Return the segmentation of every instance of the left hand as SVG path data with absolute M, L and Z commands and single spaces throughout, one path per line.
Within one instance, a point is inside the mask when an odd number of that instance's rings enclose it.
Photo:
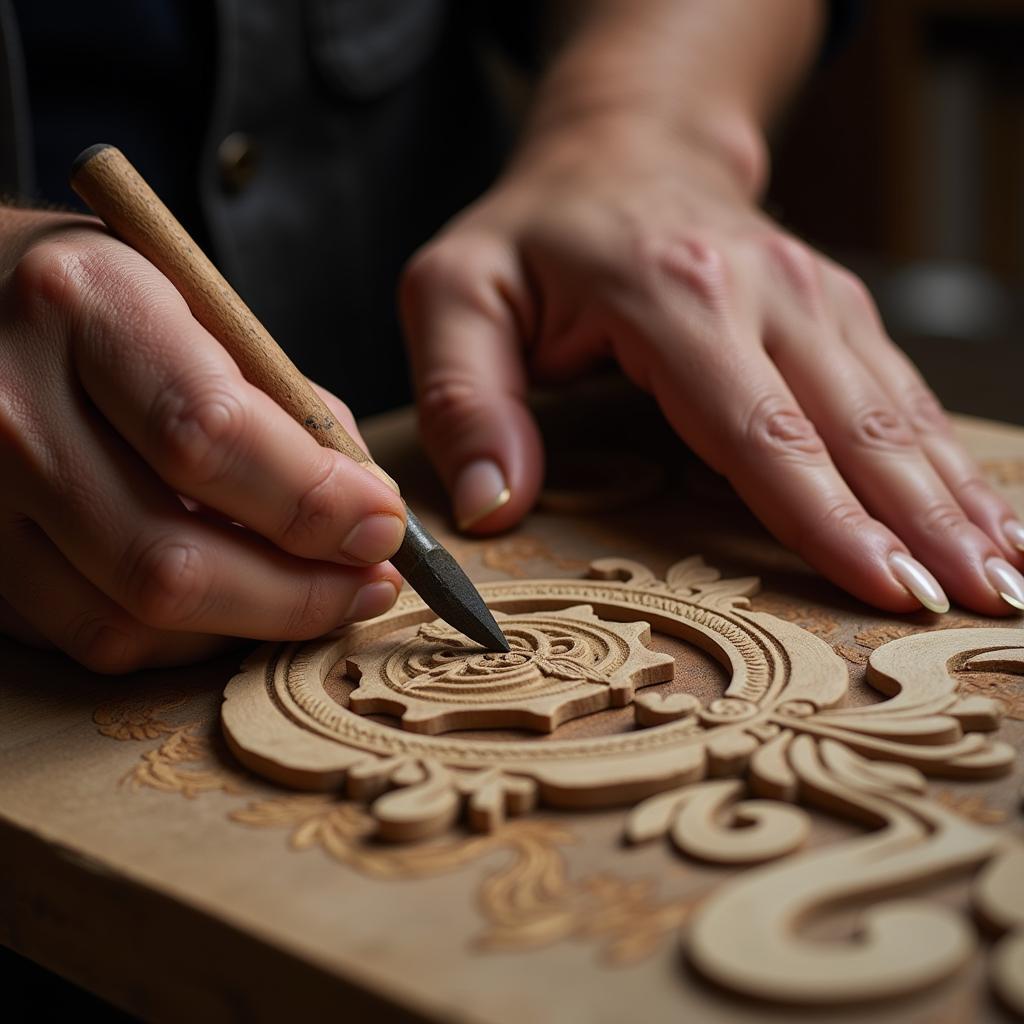
M 714 150 L 641 118 L 606 116 L 528 141 L 502 180 L 414 257 L 403 280 L 402 303 L 425 443 L 451 495 L 460 527 L 485 534 L 514 526 L 534 504 L 543 477 L 541 438 L 525 402 L 528 378 L 562 380 L 612 355 L 632 381 L 654 395 L 679 436 L 729 481 L 769 530 L 827 577 L 864 600 L 891 611 L 914 611 L 923 592 L 940 611 L 947 591 L 958 602 L 985 614 L 1006 614 L 1023 601 L 1024 529 L 953 438 L 946 416 L 916 370 L 887 337 L 868 292 L 856 277 L 787 233 L 758 209 L 750 190 Z M 907 586 L 906 564 L 925 581 Z

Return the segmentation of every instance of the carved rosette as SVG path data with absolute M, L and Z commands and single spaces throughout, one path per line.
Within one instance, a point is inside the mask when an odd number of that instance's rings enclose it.
M 475 646 L 438 620 L 420 626 L 413 637 L 395 648 L 385 638 L 347 660 L 346 675 L 360 683 L 349 699 L 349 708 L 360 714 L 383 712 L 398 714 L 406 730 L 433 734 L 459 728 L 518 727 L 550 732 L 571 718 L 631 702 L 635 688 L 672 679 L 674 658 L 649 650 L 650 630 L 646 622 L 614 623 L 600 621 L 589 606 L 578 606 L 559 611 L 511 616 L 495 613 L 511 647 L 508 653 L 489 652 Z
M 463 812 L 471 828 L 487 831 L 541 801 L 562 806 L 634 805 L 625 825 L 628 840 L 641 843 L 665 835 L 682 854 L 720 863 L 755 865 L 718 889 L 695 916 L 687 932 L 687 953 L 696 968 L 728 989 L 783 1002 L 830 1003 L 902 993 L 936 983 L 971 957 L 976 942 L 956 911 L 928 904 L 900 902 L 869 911 L 857 942 L 807 943 L 799 937 L 799 923 L 833 904 L 882 899 L 895 888 L 993 863 L 1003 892 L 1010 877 L 1024 890 L 1020 854 L 1000 832 L 964 820 L 927 797 L 925 775 L 982 779 L 1008 770 L 1014 750 L 988 735 L 999 726 L 998 703 L 958 693 L 958 671 L 1020 671 L 1024 658 L 1024 631 L 1001 628 L 945 630 L 894 640 L 871 654 L 867 678 L 886 699 L 864 707 L 842 707 L 849 683 L 845 664 L 828 645 L 796 625 L 745 607 L 757 580 L 721 580 L 718 573 L 693 557 L 671 568 L 663 581 L 639 564 L 609 559 L 592 564 L 589 578 L 482 584 L 487 603 L 521 628 L 512 659 L 482 662 L 479 650 L 456 652 L 416 594 L 404 594 L 389 614 L 319 641 L 256 652 L 227 688 L 222 720 L 233 750 L 253 770 L 291 786 L 344 789 L 367 802 L 383 839 L 416 839 L 449 828 Z M 457 708 L 464 726 L 483 708 L 494 710 L 515 688 L 541 702 L 554 723 L 573 712 L 570 693 L 592 687 L 608 707 L 642 682 L 615 678 L 614 662 L 595 658 L 584 631 L 639 624 L 628 644 L 641 648 L 646 626 L 711 652 L 731 675 L 723 695 L 705 705 L 689 693 L 635 693 L 637 730 L 600 737 L 514 741 L 417 734 L 452 727 L 445 713 Z M 800 802 L 877 827 L 869 836 L 801 853 L 811 823 Z M 362 676 L 351 708 L 332 698 L 324 682 L 341 660 Z M 1005 909 L 998 927 L 1008 933 L 996 963 L 1019 962 L 1024 908 Z M 358 714 L 359 709 L 402 712 L 403 729 Z M 1007 1001 L 1016 998 L 1005 968 L 994 967 L 994 983 Z M 426 634 L 389 646 L 388 635 L 426 625 Z M 990 896 L 978 904 L 989 919 L 995 902 Z

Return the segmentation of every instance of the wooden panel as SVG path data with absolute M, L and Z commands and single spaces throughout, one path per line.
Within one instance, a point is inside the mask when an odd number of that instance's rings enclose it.
M 191 669 L 144 673 L 129 679 L 97 678 L 59 658 L 6 645 L 0 674 L 0 941 L 149 1019 L 274 1019 L 316 1011 L 363 1018 L 496 1022 L 747 1021 L 853 1019 L 828 1008 L 768 1008 L 707 983 L 685 965 L 681 949 L 700 905 L 754 868 L 700 860 L 701 832 L 691 836 L 697 857 L 679 853 L 669 841 L 623 846 L 626 810 L 537 811 L 487 833 L 458 827 L 418 844 L 386 844 L 367 838 L 373 823 L 362 807 L 329 794 L 289 792 L 244 773 L 222 741 L 218 720 L 222 689 L 238 668 L 239 656 Z M 660 574 L 687 554 L 701 553 L 729 577 L 759 575 L 764 585 L 751 606 L 807 630 L 845 660 L 853 708 L 879 700 L 864 678 L 867 659 L 887 641 L 947 625 L 1020 628 L 1019 620 L 986 620 L 954 610 L 941 622 L 926 613 L 904 618 L 877 614 L 826 584 L 767 538 L 730 492 L 660 428 L 645 402 L 598 390 L 588 399 L 655 442 L 622 457 L 659 464 L 668 483 L 656 499 L 579 514 L 541 510 L 512 535 L 484 542 L 453 537 L 445 527 L 440 492 L 412 438 L 412 416 L 402 413 L 366 425 L 366 438 L 408 497 L 477 581 L 578 577 L 591 559 L 624 555 Z M 987 943 L 959 969 L 915 995 L 871 1007 L 878 1023 L 1009 1019 L 989 993 Z M 987 834 L 1019 834 L 1020 763 L 1008 773 L 985 781 L 932 778 L 926 783 L 928 802 Z M 1024 430 L 962 419 L 958 430 L 994 482 L 1024 514 Z M 960 677 L 961 693 L 1003 698 L 1006 711 L 997 738 L 1024 747 L 1024 697 L 1018 677 L 981 670 Z M 655 633 L 651 647 L 672 654 L 703 702 L 725 686 L 723 671 L 706 653 Z M 565 446 L 585 449 L 610 443 L 576 405 L 560 404 L 544 413 Z M 823 856 L 864 831 L 862 824 L 813 808 L 807 849 Z M 967 913 L 970 872 L 928 884 L 920 894 L 926 904 Z M 805 935 L 815 941 L 847 936 L 860 915 L 848 907 L 811 922 Z M 587 736 L 633 728 L 620 708 L 559 726 Z M 984 891 L 1005 891 L 1005 867 Z

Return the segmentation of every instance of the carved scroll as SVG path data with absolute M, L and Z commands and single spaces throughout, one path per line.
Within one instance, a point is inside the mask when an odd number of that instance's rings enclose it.
M 992 862 L 977 895 L 981 913 L 1002 936 L 993 956 L 993 984 L 1011 1006 L 1020 1002 L 1021 909 L 1003 896 L 1012 885 L 1024 890 L 1020 859 L 1007 857 L 1000 832 L 969 822 L 927 797 L 926 777 L 985 778 L 1008 770 L 1015 752 L 991 735 L 1000 723 L 998 702 L 958 693 L 958 672 L 1019 671 L 1024 661 L 1024 631 L 1000 628 L 937 631 L 896 639 L 872 652 L 867 677 L 884 698 L 875 704 L 844 708 L 848 671 L 830 647 L 799 626 L 746 607 L 756 580 L 721 580 L 717 571 L 691 557 L 659 579 L 644 566 L 615 558 L 593 563 L 590 578 L 484 584 L 480 589 L 515 638 L 512 658 L 464 647 L 409 593 L 386 616 L 317 642 L 258 651 L 228 687 L 222 720 L 231 746 L 251 769 L 301 789 L 344 789 L 367 803 L 381 837 L 401 841 L 437 834 L 463 815 L 470 828 L 486 831 L 542 801 L 555 806 L 633 805 L 625 830 L 633 843 L 667 837 L 682 855 L 746 868 L 704 904 L 687 931 L 687 953 L 698 971 L 735 992 L 790 1003 L 835 1003 L 897 995 L 933 984 L 964 962 L 977 947 L 973 931 L 956 913 L 920 900 L 883 902 L 900 889 Z M 692 643 L 716 658 L 731 677 L 722 695 L 704 703 L 689 693 L 657 691 L 672 662 L 647 647 L 650 629 Z M 584 739 L 494 740 L 444 730 L 513 725 L 548 731 L 572 716 L 632 702 L 637 729 Z M 809 943 L 801 934 L 804 920 L 855 901 L 865 905 L 857 938 Z M 801 851 L 811 824 L 803 803 L 864 824 L 871 832 L 825 849 Z M 324 683 L 340 662 L 359 683 L 346 705 Z M 370 717 L 382 711 L 402 716 L 394 726 Z

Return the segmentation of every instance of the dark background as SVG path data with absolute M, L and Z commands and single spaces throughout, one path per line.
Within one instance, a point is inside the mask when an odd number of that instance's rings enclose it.
M 768 208 L 798 234 L 861 274 L 873 289 L 890 332 L 909 351 L 949 408 L 1024 424 L 1024 408 L 1018 398 L 1024 365 L 1021 330 L 1024 314 L 1024 5 L 1018 0 L 899 0 L 863 4 L 841 51 L 831 57 L 810 82 L 777 137 Z M 32 1007 L 25 1020 L 85 1011 L 94 1019 L 126 1019 L 113 1010 L 13 954 L 0 950 L 0 973 L 7 1007 Z
M 859 273 L 872 288 L 890 332 L 908 350 L 950 409 L 1024 424 L 1024 405 L 1017 399 L 1024 356 L 1021 344 L 1024 287 L 1024 4 L 1019 0 L 879 0 L 862 5 L 841 49 L 814 76 L 777 136 L 768 208 L 795 232 Z

